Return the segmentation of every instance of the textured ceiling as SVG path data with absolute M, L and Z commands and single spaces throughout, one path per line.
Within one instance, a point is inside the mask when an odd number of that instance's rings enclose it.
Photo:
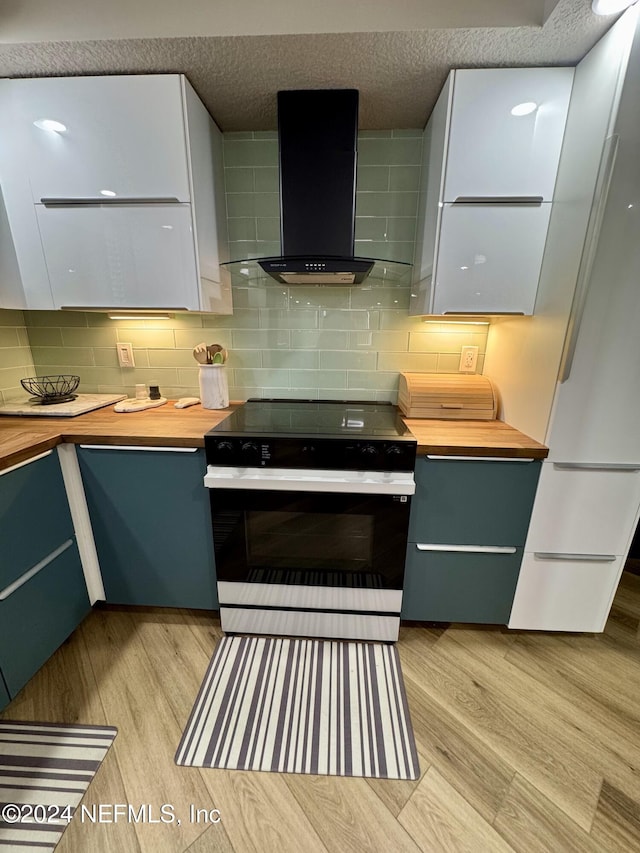
M 574 65 L 612 24 L 612 19 L 592 15 L 590 0 L 560 0 L 544 27 L 457 29 L 434 29 L 417 31 L 251 36 L 199 37 L 46 42 L 0 45 L 0 77 L 173 72 L 185 73 L 223 131 L 272 129 L 276 127 L 275 93 L 281 88 L 353 87 L 360 90 L 360 128 L 365 129 L 423 127 L 449 69 L 456 67 Z

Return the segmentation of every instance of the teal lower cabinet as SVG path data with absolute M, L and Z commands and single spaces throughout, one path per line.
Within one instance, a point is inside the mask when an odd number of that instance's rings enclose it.
M 402 618 L 407 620 L 499 624 L 506 624 L 509 619 L 523 553 L 523 548 L 507 548 L 490 552 L 477 552 L 450 550 L 419 550 L 417 543 L 408 543 L 402 610 Z
M 0 472 L 0 707 L 6 705 L 74 630 L 91 609 L 57 451 L 48 452 Z
M 412 498 L 409 541 L 485 545 L 524 545 L 529 524 L 542 462 L 535 460 L 420 456 L 415 464 L 416 493 Z
M 118 604 L 213 609 L 218 607 L 209 494 L 203 483 L 206 466 L 204 450 L 192 448 L 136 448 L 93 446 L 80 446 L 78 456 L 107 602 Z
M 76 628 L 91 609 L 75 539 L 69 539 L 42 561 L 0 592 L 0 669 L 10 697 L 14 696 Z

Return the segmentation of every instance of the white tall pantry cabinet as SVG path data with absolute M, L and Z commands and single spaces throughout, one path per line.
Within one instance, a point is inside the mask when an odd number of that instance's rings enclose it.
M 24 304 L 4 307 L 51 308 L 170 308 L 231 313 L 231 291 L 220 265 L 227 259 L 226 218 L 221 134 L 184 76 L 175 74 L 2 80 L 0 96 L 13 121 L 0 149 L 0 171 L 9 222 L 25 287 Z M 42 119 L 58 122 L 57 130 L 42 126 Z
M 637 8 L 629 10 L 616 27 L 630 30 L 627 47 L 613 64 L 603 42 L 577 67 L 576 84 L 580 81 L 583 101 L 575 106 L 583 111 L 583 134 L 590 126 L 593 133 L 599 121 L 606 130 L 600 136 L 602 159 L 579 275 L 563 368 L 555 395 L 547 443 L 551 451 L 540 478 L 509 626 L 524 629 L 579 631 L 603 631 L 640 511 L 640 242 L 640 34 Z M 611 96 L 594 115 L 593 88 L 607 83 Z M 604 38 L 617 38 L 612 32 Z

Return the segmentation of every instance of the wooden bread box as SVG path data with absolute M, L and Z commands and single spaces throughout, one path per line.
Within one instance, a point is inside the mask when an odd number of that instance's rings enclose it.
M 400 373 L 398 405 L 405 416 L 415 418 L 447 419 L 492 420 L 496 418 L 498 401 L 495 387 L 487 377 L 475 374 Z

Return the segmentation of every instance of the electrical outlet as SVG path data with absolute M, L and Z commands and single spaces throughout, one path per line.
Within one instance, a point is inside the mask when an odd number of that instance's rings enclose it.
M 478 354 L 478 346 L 464 346 L 461 350 L 461 354 L 459 366 L 459 372 L 468 373 L 475 373 L 476 369 Z
M 117 343 L 116 348 L 118 356 L 118 361 L 120 366 L 126 368 L 131 368 L 135 367 L 135 362 L 131 343 Z

